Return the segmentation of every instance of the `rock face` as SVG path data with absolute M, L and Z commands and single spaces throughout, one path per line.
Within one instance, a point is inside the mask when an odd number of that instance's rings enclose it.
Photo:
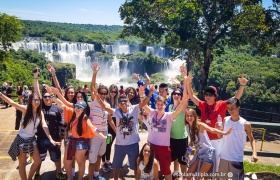
M 76 73 L 75 75 L 76 70 L 76 66 L 73 64 L 57 63 L 52 63 L 52 64 L 54 67 L 56 71 L 56 75 L 61 87 L 63 87 L 69 79 L 75 79 L 76 77 Z

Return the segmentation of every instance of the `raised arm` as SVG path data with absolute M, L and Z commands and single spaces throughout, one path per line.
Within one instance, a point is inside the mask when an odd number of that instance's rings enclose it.
M 188 101 L 189 97 L 185 94 L 183 97 L 183 99 L 182 99 L 180 104 L 178 108 L 176 108 L 176 110 L 172 113 L 171 117 L 172 115 L 172 119 L 175 119 L 184 108 L 185 110 L 188 105 Z
M 33 72 L 34 78 L 34 91 L 41 99 L 42 97 L 40 92 L 38 80 L 39 72 L 40 69 L 37 67 L 32 70 L 37 70 L 34 74 Z
M 154 86 L 152 85 L 150 85 L 149 89 L 150 89 L 149 93 L 143 101 L 142 100 L 140 104 L 139 105 L 140 110 L 143 106 L 147 105 L 150 100 L 150 99 L 152 96 L 155 90 Z M 141 89 L 142 87 L 141 92 L 142 94 L 143 92 L 143 87 L 140 86 Z M 141 94 L 140 97 L 142 97 L 145 95 Z M 148 110 L 147 113 L 149 113 Z M 139 91 L 140 93 L 140 88 Z
M 59 91 L 63 96 L 63 92 L 61 88 L 58 80 L 55 73 L 55 68 L 50 64 L 48 64 L 47 67 L 48 71 L 52 74 L 52 78 L 54 82 L 55 86 Z
M 239 84 L 240 84 L 239 88 L 234 97 L 238 99 L 240 99 L 243 93 L 245 87 L 248 81 L 245 77 L 244 79 L 244 75 L 243 73 L 241 78 L 238 78 Z
M 23 112 L 24 115 L 26 111 L 26 109 L 27 107 L 23 105 L 21 105 L 15 102 L 11 99 L 6 96 L 0 92 L 0 98 L 6 102 L 10 105 Z
M 191 83 L 193 78 L 190 74 L 190 73 L 187 75 L 186 76 L 187 72 L 186 68 L 185 66 L 181 66 L 180 69 L 181 72 L 184 78 L 184 86 L 186 87 L 184 87 L 187 91 L 187 93 L 189 97 L 194 103 L 195 104 L 198 106 L 199 104 L 199 99 L 194 95 L 193 90 L 191 86 Z
M 91 97 L 92 101 L 94 101 L 96 94 L 94 93 L 96 82 L 96 80 L 97 74 L 100 69 L 100 68 L 97 63 L 98 62 L 93 62 L 95 63 L 92 63 L 91 67 L 93 72 L 91 86 Z
M 220 130 L 216 128 L 209 127 L 207 124 L 200 122 L 199 123 L 200 129 L 201 131 L 205 130 L 212 133 L 219 135 L 226 135 L 230 134 L 233 128 L 231 128 L 226 132 Z
M 42 122 L 42 126 L 45 133 L 50 141 L 53 145 L 61 145 L 61 142 L 57 142 L 53 140 L 50 134 L 49 129 L 46 123 L 43 112 L 41 110 Z
M 104 140 L 108 139 L 107 138 L 107 136 L 105 136 L 94 126 L 93 125 L 91 121 L 89 120 L 91 119 L 87 119 L 87 125 L 90 127 L 94 134 L 95 135 L 100 138 Z
M 244 125 L 245 126 L 245 130 L 249 139 L 252 149 L 253 154 L 252 155 L 251 161 L 253 162 L 257 162 L 258 160 L 256 149 L 255 140 L 252 134 L 252 130 L 251 125 L 250 123 L 246 121 Z

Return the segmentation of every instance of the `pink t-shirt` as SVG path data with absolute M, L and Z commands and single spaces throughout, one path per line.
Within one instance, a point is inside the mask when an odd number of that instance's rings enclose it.
M 170 135 L 171 127 L 173 120 L 171 114 L 172 116 L 172 112 L 165 112 L 164 115 L 160 116 L 157 114 L 156 110 L 152 110 L 147 118 L 149 126 L 147 126 L 148 128 L 148 142 L 149 142 L 156 145 L 163 146 L 170 146 Z

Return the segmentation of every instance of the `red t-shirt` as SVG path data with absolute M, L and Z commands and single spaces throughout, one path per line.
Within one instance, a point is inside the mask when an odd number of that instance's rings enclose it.
M 201 111 L 201 121 L 205 123 L 209 126 L 215 128 L 215 125 L 217 121 L 218 115 L 219 113 L 222 118 L 224 121 L 225 115 L 226 117 L 227 105 L 226 107 L 227 100 L 222 100 L 224 101 L 218 100 L 220 101 L 216 101 L 216 103 L 212 105 L 208 105 L 206 102 L 207 101 L 199 101 L 199 105 L 198 107 Z M 215 139 L 219 138 L 218 137 L 217 135 L 209 132 L 207 132 L 210 139 L 210 140 Z M 206 121 L 208 119 L 210 120 L 210 124 L 207 124 Z

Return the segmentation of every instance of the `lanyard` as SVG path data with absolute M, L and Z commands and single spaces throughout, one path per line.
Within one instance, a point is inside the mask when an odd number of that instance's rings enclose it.
M 127 116 L 124 116 L 122 110 L 120 108 L 120 112 L 123 120 L 125 121 L 123 122 L 125 126 L 126 124 L 127 126 L 127 122 L 128 120 L 129 114 L 127 112 Z
M 206 114 L 208 120 L 210 120 L 210 116 L 214 110 L 214 106 L 215 104 L 212 105 L 211 110 L 208 104 L 206 104 L 205 114 Z
M 174 105 L 172 105 L 172 110 L 175 111 L 180 104 L 180 102 L 174 109 Z
M 156 117 L 155 122 L 156 120 L 156 127 L 162 119 L 165 114 L 165 111 L 164 114 L 158 119 L 157 117 L 158 113 L 156 113 Z
M 36 128 L 36 124 L 37 114 L 35 117 L 34 116 L 32 120 L 34 124 L 34 129 L 33 127 L 34 131 Z

